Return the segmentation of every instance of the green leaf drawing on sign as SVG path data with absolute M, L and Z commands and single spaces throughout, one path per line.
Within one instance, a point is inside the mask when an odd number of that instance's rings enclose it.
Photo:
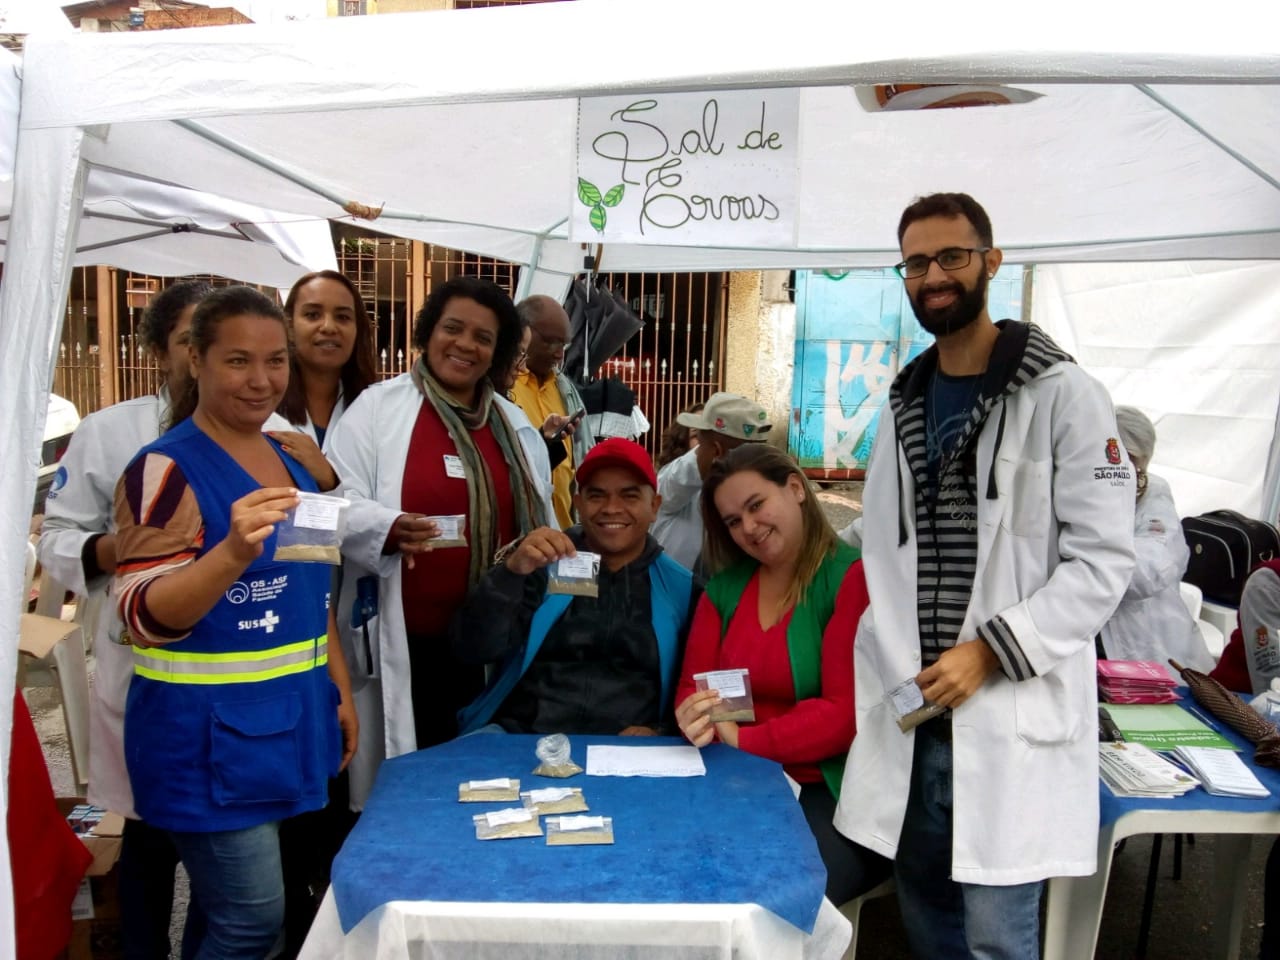
M 607 215 L 603 206 L 597 203 L 592 206 L 589 217 L 591 224 L 597 231 L 603 233 L 607 219 Z
M 601 194 L 598 188 L 594 184 L 580 177 L 578 179 L 578 195 L 581 202 L 585 205 L 591 206 L 601 203 Z
M 625 190 L 625 184 L 618 184 L 605 193 L 601 201 L 605 207 L 615 207 L 622 201 Z

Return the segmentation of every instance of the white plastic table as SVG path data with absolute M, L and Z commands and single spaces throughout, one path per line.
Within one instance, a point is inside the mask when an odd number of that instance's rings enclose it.
M 1212 911 L 1216 944 L 1213 956 L 1227 960 L 1239 957 L 1244 904 L 1250 861 L 1250 846 L 1254 836 L 1280 834 L 1280 770 L 1259 766 L 1253 762 L 1254 746 L 1216 719 L 1213 728 L 1242 748 L 1240 756 L 1272 794 L 1266 799 L 1212 797 L 1199 787 L 1178 798 L 1141 800 L 1114 798 L 1107 787 L 1101 785 L 1102 823 L 1098 839 L 1097 872 L 1089 878 L 1054 878 L 1049 881 L 1044 937 L 1043 960 L 1089 960 L 1094 956 L 1115 845 L 1127 837 L 1142 834 L 1215 834 Z M 1185 707 L 1193 703 L 1185 687 L 1180 689 Z M 1204 707 L 1195 708 L 1204 716 Z

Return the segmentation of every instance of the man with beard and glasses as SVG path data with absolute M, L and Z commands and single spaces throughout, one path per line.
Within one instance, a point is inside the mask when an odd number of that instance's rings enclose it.
M 937 342 L 899 372 L 882 414 L 867 474 L 860 536 L 871 602 L 855 642 L 856 729 L 834 825 L 849 838 L 894 860 L 899 900 L 913 951 L 919 957 L 1029 958 L 1039 956 L 1039 900 L 1046 877 L 1085 876 L 1094 873 L 1099 816 L 1094 638 L 1122 597 L 1133 569 L 1134 476 L 1119 443 L 1113 409 L 1106 390 L 1034 325 L 989 318 L 986 287 L 1002 261 L 986 211 L 965 193 L 920 198 L 903 212 L 898 232 L 903 261 L 897 265 L 915 314 Z

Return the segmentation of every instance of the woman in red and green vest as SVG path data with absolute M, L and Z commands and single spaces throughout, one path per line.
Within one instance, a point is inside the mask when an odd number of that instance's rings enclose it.
M 692 623 L 676 700 L 678 725 L 689 741 L 700 748 L 716 740 L 778 762 L 800 786 L 799 799 L 828 871 L 827 896 L 837 906 L 874 887 L 889 875 L 890 863 L 839 835 L 831 825 L 845 758 L 854 735 L 853 639 L 868 598 L 859 552 L 838 540 L 803 473 L 789 456 L 766 444 L 747 444 L 715 462 L 701 493 L 705 532 L 704 558 L 713 574 Z M 756 717 L 752 723 L 711 722 L 710 713 L 720 700 L 715 690 L 695 691 L 694 673 L 747 668 Z

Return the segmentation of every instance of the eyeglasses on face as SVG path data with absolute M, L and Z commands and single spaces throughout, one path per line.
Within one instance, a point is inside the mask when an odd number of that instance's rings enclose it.
M 912 255 L 894 266 L 894 270 L 904 279 L 914 279 L 926 275 L 932 262 L 937 262 L 944 271 L 950 272 L 962 269 L 968 266 L 974 253 L 984 254 L 990 251 L 990 247 L 970 248 L 951 247 L 943 249 L 933 256 L 928 256 L 921 254 Z

